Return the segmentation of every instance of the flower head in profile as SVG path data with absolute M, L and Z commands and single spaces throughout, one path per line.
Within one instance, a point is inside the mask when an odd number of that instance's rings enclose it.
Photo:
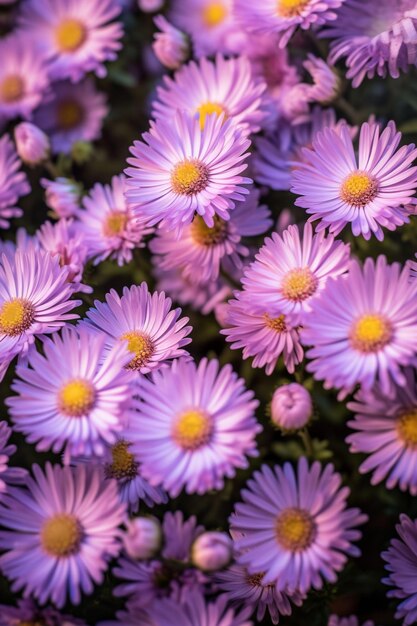
M 59 177 L 54 180 L 50 180 L 43 178 L 39 181 L 45 190 L 45 201 L 47 205 L 53 212 L 54 217 L 63 218 L 70 218 L 76 216 L 80 207 L 80 188 L 76 182 L 70 179 L 62 177 Z
M 44 471 L 37 465 L 32 466 L 33 476 L 26 480 L 26 487 L 17 487 L 5 496 L 0 505 L 0 522 L 5 530 L 0 531 L 0 546 L 3 553 L 0 559 L 0 566 L 4 575 L 12 581 L 13 592 L 24 590 L 24 596 L 33 596 L 42 604 L 50 600 L 60 609 L 68 600 L 73 604 L 80 604 L 82 593 L 90 595 L 94 589 L 94 583 L 101 584 L 110 559 L 118 554 L 121 547 L 119 525 L 124 521 L 125 507 L 119 502 L 115 480 L 103 483 L 100 472 L 90 467 L 80 466 L 75 468 L 56 466 L 47 463 Z
M 128 176 L 126 197 L 138 217 L 152 225 L 159 223 L 167 229 L 175 230 L 191 221 L 196 214 L 201 216 L 209 227 L 214 227 L 214 216 L 227 220 L 236 202 L 242 201 L 249 192 L 243 185 L 251 183 L 251 179 L 239 175 L 246 169 L 247 149 L 251 142 L 236 126 L 234 120 L 225 120 L 224 114 L 218 115 L 214 113 L 207 115 L 202 131 L 198 119 L 184 112 L 178 111 L 173 119 L 159 119 L 143 137 L 143 141 L 136 141 L 130 149 L 133 157 L 128 159 L 129 167 L 124 171 Z
M 22 5 L 20 16 L 20 26 L 24 34 L 30 33 L 35 40 L 38 51 L 49 60 L 49 75 L 54 81 L 68 78 L 77 83 L 87 72 L 94 72 L 102 79 L 106 74 L 105 62 L 115 60 L 121 45 L 120 40 L 123 34 L 122 23 L 113 21 L 121 11 L 118 0 L 90 0 L 84 3 L 77 0 L 29 0 Z
M 302 63 L 313 81 L 313 85 L 308 85 L 307 90 L 307 94 L 309 101 L 317 102 L 324 106 L 336 99 L 341 89 L 341 81 L 335 70 L 322 59 L 312 54 L 307 54 L 307 60 Z
M 319 380 L 324 380 L 325 388 L 333 387 L 341 390 L 341 397 L 351 391 L 358 383 L 368 392 L 375 383 L 379 384 L 383 394 L 392 396 L 395 391 L 395 384 L 403 387 L 408 383 L 402 367 L 415 363 L 417 347 L 417 283 L 410 284 L 409 267 L 402 268 L 397 262 L 389 266 L 384 256 L 380 256 L 376 261 L 368 257 L 362 267 L 356 260 L 351 262 L 348 274 L 332 281 L 319 299 L 315 300 L 305 328 L 301 332 L 302 343 L 313 347 L 306 354 L 313 361 L 306 367 Z
M 9 487 L 11 485 L 24 483 L 28 472 L 25 469 L 11 466 L 8 465 L 9 459 L 16 451 L 16 446 L 9 443 L 9 441 L 12 431 L 6 421 L 0 421 L 0 500 Z
M 304 594 L 312 588 L 321 589 L 325 581 L 333 583 L 337 580 L 337 573 L 341 571 L 349 556 L 359 556 L 360 550 L 352 543 L 361 538 L 361 533 L 355 528 L 368 519 L 356 508 L 347 508 L 348 488 L 341 488 L 341 478 L 330 464 L 324 467 L 317 461 L 310 466 L 305 458 L 301 456 L 296 472 L 288 462 L 282 467 L 276 466 L 272 469 L 265 465 L 255 474 L 241 494 L 243 501 L 235 505 L 235 511 L 230 520 L 232 533 L 238 533 L 235 543 L 238 552 L 238 562 L 246 567 L 251 575 L 262 573 L 262 585 L 275 584 L 276 590 L 290 594 L 297 592 Z
M 351 224 L 353 234 L 369 239 L 373 233 L 379 240 L 383 239 L 382 226 L 392 231 L 409 220 L 410 211 L 406 208 L 417 191 L 417 167 L 411 165 L 417 156 L 417 150 L 413 143 L 399 148 L 401 133 L 396 131 L 395 123 L 391 121 L 383 131 L 378 123 L 370 121 L 362 124 L 359 137 L 358 156 L 356 156 L 351 135 L 347 126 L 342 126 L 339 130 L 325 129 L 313 138 L 312 149 L 303 149 L 304 160 L 293 170 L 291 191 L 300 196 L 295 202 L 296 206 L 304 207 L 312 220 L 320 220 L 316 230 L 328 228 L 331 233 L 338 234 L 347 224 Z
M 51 338 L 45 338 L 43 345 L 43 354 L 32 349 L 28 357 L 28 363 L 18 365 L 16 369 L 17 378 L 12 385 L 12 389 L 17 395 L 8 398 L 7 403 L 16 430 L 24 433 L 29 443 L 37 443 L 37 449 L 43 451 L 51 449 L 57 454 L 64 448 L 64 461 L 68 463 L 73 456 L 103 455 L 106 445 L 113 445 L 127 420 L 132 396 L 132 374 L 123 367 L 128 359 L 123 345 L 118 345 L 109 353 L 105 346 L 105 336 L 90 331 L 86 326 L 75 327 L 69 326 L 62 330 L 62 334 L 55 333 Z
M 143 240 L 144 236 L 152 232 L 152 228 L 147 227 L 136 219 L 127 203 L 125 198 L 126 182 L 125 175 L 112 177 L 111 185 L 102 185 L 98 183 L 94 186 L 88 195 L 84 197 L 82 202 L 84 209 L 77 213 L 79 230 L 82 234 L 88 250 L 88 256 L 94 259 L 94 264 L 98 264 L 107 258 L 117 260 L 119 265 L 130 262 L 133 257 L 133 249 L 145 246 Z
M 186 62 L 190 55 L 190 43 L 188 37 L 182 32 L 176 28 L 162 15 L 158 15 L 154 20 L 155 24 L 161 32 L 154 33 L 153 51 L 160 62 L 167 68 L 175 70 L 180 68 L 182 64 Z
M 239 379 L 229 364 L 220 369 L 218 361 L 203 359 L 197 367 L 193 362 L 181 360 L 175 361 L 170 369 L 163 369 L 154 373 L 152 379 L 142 379 L 139 391 L 141 401 L 138 410 L 139 416 L 130 425 L 133 441 L 132 449 L 140 457 L 142 474 L 151 484 L 160 485 L 173 497 L 177 496 L 184 487 L 188 493 L 204 493 L 211 489 L 222 489 L 225 477 L 234 477 L 237 468 L 246 468 L 248 464 L 247 456 L 257 456 L 255 437 L 261 429 L 255 418 L 254 412 L 258 404 L 251 391 L 246 391 L 243 379 Z
M 23 211 L 15 205 L 20 197 L 26 195 L 30 192 L 30 187 L 25 173 L 20 170 L 21 162 L 17 155 L 15 148 L 9 136 L 6 133 L 0 140 L 0 228 L 4 229 L 9 227 L 9 219 L 15 217 L 20 217 Z

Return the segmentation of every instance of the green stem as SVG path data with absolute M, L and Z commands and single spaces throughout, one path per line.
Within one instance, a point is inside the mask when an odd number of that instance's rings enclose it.
M 309 433 L 307 429 L 304 429 L 299 432 L 299 434 L 305 448 L 306 452 L 306 456 L 310 458 L 314 458 L 314 450 L 312 441 Z

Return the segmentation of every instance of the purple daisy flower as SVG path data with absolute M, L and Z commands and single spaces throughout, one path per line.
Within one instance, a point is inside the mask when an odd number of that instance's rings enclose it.
M 266 84 L 259 79 L 255 81 L 252 75 L 251 65 L 248 59 L 244 57 L 226 59 L 218 53 L 213 63 L 206 58 L 201 59 L 199 63 L 191 62 L 176 73 L 174 79 L 165 76 L 163 86 L 157 88 L 157 96 L 153 104 L 153 113 L 156 119 L 169 119 L 175 116 L 176 110 L 183 110 L 199 119 L 200 127 L 204 128 L 207 116 L 214 113 L 218 115 L 224 114 L 225 118 L 233 119 L 236 124 L 244 127 L 247 133 L 260 131 L 266 112 L 262 107 L 263 102 L 262 95 L 266 88 Z
M 260 192 L 254 188 L 244 202 L 238 204 L 235 209 L 231 212 L 229 221 L 225 221 L 218 217 L 214 216 L 214 225 L 211 229 L 198 214 L 190 224 L 185 225 L 181 230 L 179 236 L 176 232 L 159 229 L 149 246 L 151 251 L 160 257 L 156 262 L 163 271 L 177 268 L 181 270 L 185 279 L 189 278 L 193 283 L 207 283 L 218 278 L 222 265 L 226 259 L 239 270 L 242 266 L 242 258 L 249 256 L 249 249 L 242 242 L 243 237 L 259 235 L 265 233 L 272 224 L 269 209 L 264 205 L 258 205 Z
M 28 354 L 28 363 L 17 366 L 16 373 L 19 378 L 12 383 L 12 390 L 18 395 L 9 397 L 6 401 L 16 430 L 24 433 L 30 443 L 36 443 L 39 451 L 51 450 L 56 454 L 65 448 L 64 459 L 67 464 L 72 456 L 90 455 L 103 455 L 105 445 L 114 444 L 126 420 L 132 396 L 132 374 L 123 367 L 128 360 L 123 344 L 115 346 L 111 352 L 106 350 L 106 338 L 104 334 L 93 333 L 84 325 L 77 329 L 70 326 L 62 330 L 62 335 L 55 333 L 52 338 L 45 338 L 43 345 L 43 354 L 33 350 Z
M 0 71 L 0 122 L 4 122 L 17 117 L 30 118 L 33 111 L 41 102 L 49 86 L 48 69 L 45 59 L 37 52 L 35 44 L 32 38 L 19 32 L 15 32 L 4 39 L 0 43 L 0 56 L 1 60 Z
M 403 600 L 398 606 L 395 617 L 403 620 L 403 624 L 407 626 L 416 623 L 417 617 L 417 520 L 412 521 L 406 514 L 400 514 L 400 523 L 395 527 L 400 539 L 395 538 L 391 540 L 388 550 L 381 554 L 382 558 L 386 561 L 385 569 L 389 572 L 388 576 L 381 581 L 384 583 L 395 588 L 387 593 L 388 597 Z
M 280 47 L 285 47 L 295 31 L 299 27 L 304 30 L 323 25 L 326 22 L 335 20 L 337 16 L 335 10 L 341 6 L 345 0 L 265 0 L 261 3 L 255 3 L 250 0 L 235 0 L 234 9 L 236 17 L 246 30 L 262 33 L 278 33 Z
M 87 626 L 84 621 L 68 615 L 64 615 L 52 608 L 40 608 L 30 599 L 18 600 L 18 607 L 0 605 L 0 626 L 55 626 Z
M 100 137 L 103 121 L 108 112 L 105 95 L 97 91 L 93 81 L 87 78 L 82 82 L 75 85 L 67 81 L 54 83 L 52 100 L 42 104 L 35 112 L 33 122 L 49 135 L 53 153 L 61 152 L 69 153 L 74 143 L 78 141 L 94 141 Z
M 69 268 L 60 266 L 58 257 L 52 257 L 49 253 L 32 248 L 27 252 L 17 251 L 12 255 L 3 254 L 0 260 L 0 370 L 3 375 L 11 359 L 17 354 L 26 353 L 36 336 L 54 332 L 61 327 L 69 320 L 78 318 L 78 315 L 69 312 L 82 303 L 78 300 L 70 300 L 74 287 L 68 282 Z
M 134 249 L 144 247 L 143 237 L 149 234 L 154 230 L 139 222 L 133 215 L 131 209 L 127 204 L 125 197 L 126 183 L 126 176 L 113 176 L 111 185 L 96 184 L 87 196 L 83 198 L 83 206 L 85 210 L 77 212 L 77 216 L 79 220 L 79 230 L 83 235 L 88 248 L 88 256 L 94 259 L 95 265 L 108 258 L 116 260 L 119 266 L 132 261 Z
M 290 374 L 294 372 L 295 368 L 303 359 L 303 349 L 301 345 L 297 328 L 289 325 L 284 314 L 272 317 L 268 314 L 266 308 L 263 313 L 251 312 L 253 305 L 253 296 L 251 291 L 234 292 L 235 299 L 228 302 L 225 314 L 225 328 L 219 332 L 226 336 L 226 340 L 231 343 L 230 349 L 243 349 L 243 359 L 253 358 L 252 367 L 257 368 L 265 368 L 266 374 L 271 376 L 282 353 L 284 364 Z
M 242 201 L 249 190 L 241 185 L 250 184 L 252 180 L 239 175 L 248 166 L 245 162 L 250 141 L 236 126 L 233 120 L 225 120 L 224 114 L 218 115 L 214 113 L 206 116 L 203 131 L 198 120 L 179 110 L 174 118 L 152 122 L 150 131 L 143 134 L 143 141 L 135 141 L 130 150 L 134 158 L 129 158 L 128 162 L 131 166 L 124 171 L 129 176 L 127 198 L 139 217 L 153 225 L 160 222 L 163 227 L 174 230 L 185 224 L 190 223 L 197 212 L 209 227 L 214 227 L 214 215 L 228 221 L 230 212 L 235 206 L 235 201 Z
M 355 397 L 355 401 L 348 404 L 348 409 L 356 413 L 353 420 L 348 422 L 349 427 L 357 431 L 345 439 L 350 445 L 350 451 L 368 454 L 368 458 L 359 466 L 362 473 L 373 471 L 371 483 L 375 485 L 385 479 L 387 488 L 391 489 L 398 485 L 402 491 L 409 490 L 412 495 L 417 495 L 417 386 L 415 370 L 409 369 L 405 371 L 406 386 L 402 387 L 395 386 L 394 396 L 389 399 L 378 385 L 368 391 L 359 391 Z
M 42 604 L 50 600 L 60 609 L 67 600 L 76 605 L 81 602 L 81 593 L 92 594 L 95 584 L 101 584 L 110 558 L 118 555 L 120 548 L 120 532 L 117 527 L 124 521 L 125 509 L 119 500 L 115 481 L 102 482 L 99 471 L 83 466 L 75 468 L 53 466 L 47 463 L 44 473 L 38 465 L 33 466 L 33 477 L 26 480 L 27 488 L 14 488 L 0 504 L 0 523 L 6 530 L 0 531 L 0 548 L 6 552 L 0 557 L 0 566 L 4 575 L 13 581 L 12 591 L 24 590 L 24 597 L 33 596 Z
M 330 60 L 332 64 L 345 57 L 348 70 L 346 76 L 356 88 L 361 84 L 365 77 L 372 78 L 376 75 L 386 78 L 387 74 L 398 79 L 400 71 L 407 72 L 410 66 L 417 66 L 417 51 L 415 43 L 417 35 L 417 8 L 414 0 L 398 0 L 394 3 L 390 0 L 373 0 L 365 2 L 358 0 L 346 0 L 337 12 L 337 20 L 322 32 L 322 36 L 332 38 Z
M 336 615 L 331 615 L 328 622 L 327 626 L 360 626 L 359 623 L 358 618 L 355 616 L 344 617 L 340 617 Z M 368 620 L 361 625 L 363 626 L 374 626 L 374 622 Z
M 12 467 L 8 466 L 9 459 L 16 451 L 16 446 L 8 443 L 10 437 L 12 433 L 11 429 L 5 421 L 0 421 L 0 501 L 2 496 L 7 490 L 9 485 L 21 484 L 24 483 L 27 476 L 27 472 L 24 468 Z
M 122 45 L 120 40 L 124 32 L 121 23 L 111 21 L 120 14 L 121 8 L 116 0 L 91 0 L 87 3 L 79 0 L 29 0 L 23 4 L 20 16 L 20 25 L 26 37 L 27 32 L 35 38 L 38 49 L 50 62 L 50 76 L 52 80 L 70 79 L 76 83 L 87 73 L 92 71 L 102 78 L 106 75 L 105 62 L 115 60 Z
M 186 336 L 191 332 L 192 328 L 186 325 L 190 318 L 186 317 L 180 318 L 181 308 L 171 309 L 171 299 L 166 297 L 164 293 L 154 292 L 150 293 L 147 285 L 144 281 L 140 286 L 133 285 L 130 289 L 124 286 L 122 298 L 112 289 L 106 296 L 106 303 L 95 301 L 95 307 L 87 312 L 88 324 L 106 335 L 108 348 L 112 348 L 121 341 L 127 341 L 128 352 L 134 355 L 128 365 L 129 369 L 145 374 L 157 368 L 171 360 L 189 354 L 182 348 L 192 341 Z
M 160 485 L 167 490 L 171 497 L 176 497 L 185 486 L 187 493 L 204 493 L 211 489 L 222 489 L 225 477 L 234 477 L 237 468 L 245 468 L 249 465 L 246 456 L 257 456 L 255 435 L 262 430 L 253 413 L 258 405 L 252 391 L 246 391 L 243 379 L 239 379 L 229 364 L 220 369 L 218 361 L 203 359 L 198 367 L 192 362 L 181 360 L 174 362 L 171 369 L 164 369 L 154 373 L 152 380 L 142 379 L 139 394 L 142 401 L 138 408 L 138 418 L 129 425 L 133 442 L 132 449 L 141 461 L 141 471 L 151 484 Z
M 314 235 L 311 224 L 305 224 L 302 235 L 297 225 L 291 225 L 281 235 L 274 233 L 267 239 L 252 263 L 246 271 L 242 279 L 245 290 L 253 299 L 252 310 L 267 313 L 274 318 L 283 314 L 288 317 L 292 326 L 303 323 L 310 313 L 312 305 L 325 288 L 328 279 L 343 275 L 348 270 L 350 251 L 349 245 L 334 240 L 332 236 L 325 237 L 323 232 Z
M 332 281 L 321 297 L 314 302 L 304 330 L 300 330 L 302 342 L 313 347 L 306 354 L 313 361 L 306 367 L 319 380 L 324 380 L 325 388 L 339 388 L 343 397 L 359 383 L 365 391 L 370 390 L 377 381 L 383 394 L 392 396 L 395 384 L 403 387 L 408 383 L 401 367 L 416 363 L 417 339 L 417 283 L 410 284 L 409 267 L 402 268 L 397 262 L 389 266 L 384 256 L 379 256 L 376 262 L 368 257 L 362 268 L 356 260 L 351 262 L 348 275 Z
M 263 620 L 267 612 L 269 614 L 271 621 L 274 625 L 279 623 L 280 616 L 289 616 L 292 612 L 291 601 L 297 606 L 301 605 L 303 598 L 299 592 L 290 597 L 284 592 L 277 591 L 274 584 L 264 585 L 262 582 L 263 574 L 250 574 L 246 568 L 238 564 L 234 564 L 225 570 L 216 573 L 214 580 L 217 590 L 225 593 L 229 602 L 234 605 L 244 605 L 251 608 L 252 612 L 256 610 L 256 620 L 259 622 Z
M 265 465 L 249 480 L 247 488 L 242 491 L 243 503 L 235 504 L 235 512 L 230 519 L 232 531 L 242 534 L 235 542 L 238 552 L 238 562 L 247 567 L 250 574 L 263 573 L 262 585 L 275 583 L 277 591 L 306 593 L 310 588 L 320 589 L 325 581 L 333 583 L 337 580 L 337 573 L 342 570 L 349 556 L 360 556 L 360 551 L 352 542 L 360 539 L 362 533 L 354 527 L 368 520 L 358 509 L 346 509 L 349 488 L 340 488 L 341 478 L 330 463 L 323 468 L 319 462 L 314 462 L 310 467 L 303 456 L 298 462 L 297 473 L 288 462 L 282 467 L 276 466 L 272 469 Z
M 76 216 L 80 207 L 80 201 L 81 191 L 79 185 L 73 180 L 61 177 L 52 181 L 44 178 L 40 179 L 40 183 L 45 190 L 45 201 L 48 207 L 52 209 L 52 216 L 60 218 L 70 218 Z
M 303 149 L 304 160 L 294 169 L 291 182 L 291 191 L 301 197 L 294 201 L 296 205 L 305 208 L 307 213 L 311 215 L 310 221 L 320 220 L 317 231 L 329 227 L 330 232 L 336 235 L 350 222 L 354 236 L 362 235 L 368 240 L 373 232 L 379 240 L 383 239 L 382 225 L 392 231 L 409 220 L 409 211 L 404 205 L 409 204 L 417 189 L 417 167 L 411 166 L 417 154 L 414 143 L 398 148 L 402 136 L 392 120 L 382 132 L 379 124 L 372 122 L 362 124 L 359 137 L 358 158 L 355 153 L 352 138 L 347 126 L 342 126 L 339 130 L 325 129 L 313 138 L 312 149 Z
M 4 229 L 9 228 L 9 219 L 13 217 L 21 217 L 23 213 L 21 209 L 15 206 L 19 198 L 30 193 L 30 187 L 25 173 L 20 171 L 21 162 L 17 155 L 14 145 L 9 136 L 6 133 L 0 140 L 0 228 Z

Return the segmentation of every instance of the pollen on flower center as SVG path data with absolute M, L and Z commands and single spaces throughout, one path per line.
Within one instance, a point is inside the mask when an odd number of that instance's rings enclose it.
M 227 18 L 228 12 L 226 6 L 221 2 L 210 2 L 204 7 L 202 15 L 204 24 L 209 28 L 213 28 L 219 25 Z
M 309 4 L 310 0 L 278 0 L 278 4 L 277 11 L 280 17 L 288 18 L 297 16 L 301 13 L 305 6 Z
M 144 366 L 149 361 L 155 350 L 154 342 L 146 334 L 136 331 L 131 331 L 123 334 L 120 338 L 120 340 L 127 340 L 128 344 L 127 347 L 129 351 L 134 354 L 133 359 L 127 364 L 127 369 L 138 370 Z
M 35 314 L 34 306 L 28 300 L 16 298 L 3 303 L 0 308 L 0 332 L 10 336 L 17 336 L 29 329 L 34 320 Z
M 315 539 L 316 533 L 316 526 L 314 521 L 308 512 L 298 508 L 289 508 L 284 510 L 278 515 L 275 526 L 275 530 L 276 538 L 279 544 L 286 549 L 295 552 L 303 551 L 309 547 Z
M 66 557 L 78 552 L 82 538 L 82 529 L 80 524 L 76 517 L 70 514 L 58 514 L 44 521 L 41 531 L 40 537 L 42 548 L 50 555 L 56 557 Z
M 96 395 L 95 389 L 89 381 L 81 379 L 74 379 L 63 385 L 58 394 L 58 406 L 60 411 L 64 414 L 70 417 L 80 417 L 86 415 L 93 407 L 95 403 Z
M 364 207 L 376 197 L 379 186 L 377 180 L 376 180 L 366 172 L 358 170 L 349 175 L 343 182 L 340 191 L 340 196 L 342 200 L 356 207 Z
M 121 440 L 112 446 L 111 450 L 112 462 L 105 465 L 105 473 L 108 478 L 115 478 L 119 480 L 124 479 L 133 479 L 137 474 L 138 465 L 135 460 L 134 455 L 128 451 L 131 444 L 127 441 Z
M 87 36 L 87 31 L 84 25 L 79 20 L 70 18 L 72 19 L 67 19 L 61 22 L 56 29 L 55 33 L 56 43 L 60 51 L 64 53 L 73 52 L 77 50 L 85 41 Z
M 192 409 L 181 414 L 175 423 L 172 434 L 174 442 L 185 450 L 194 450 L 208 444 L 211 439 L 213 432 L 213 427 L 211 417 L 200 409 Z
M 124 230 L 126 226 L 127 220 L 127 216 L 125 212 L 121 211 L 111 211 L 108 215 L 103 225 L 103 234 L 107 237 L 116 236 L 121 234 Z
M 20 76 L 16 75 L 9 75 L 3 79 L 3 80 L 0 84 L 0 98 L 3 102 L 10 103 L 14 102 L 18 100 L 23 96 L 24 92 L 24 82 Z
M 406 444 L 411 447 L 417 447 L 417 409 L 411 409 L 407 411 L 402 413 L 398 416 L 397 429 L 398 434 L 401 440 Z
M 58 127 L 63 130 L 70 130 L 77 127 L 84 119 L 84 112 L 82 108 L 78 102 L 71 100 L 66 100 L 58 103 L 56 112 L 57 122 Z
M 179 163 L 175 166 L 171 174 L 171 183 L 173 191 L 178 194 L 185 195 L 193 195 L 198 193 L 205 189 L 209 180 L 208 168 L 202 163 L 194 159 L 192 160 L 186 160 Z
M 303 301 L 314 294 L 318 285 L 318 280 L 308 267 L 296 268 L 289 271 L 284 277 L 281 286 L 281 292 L 286 299 L 297 302 Z
M 218 103 L 208 101 L 202 104 L 196 109 L 199 114 L 200 127 L 202 131 L 205 126 L 206 120 L 206 116 L 214 113 L 219 116 L 223 113 L 225 113 L 225 107 Z
M 353 348 L 361 352 L 366 353 L 376 352 L 384 347 L 390 340 L 392 336 L 392 326 L 389 320 L 383 316 L 378 314 L 366 314 L 355 321 L 351 329 L 350 336 L 350 341 Z
M 265 325 L 269 328 L 279 333 L 285 332 L 286 330 L 285 316 L 281 315 L 276 318 L 272 318 L 267 314 L 265 314 L 264 317 L 265 321 Z
M 213 227 L 208 227 L 201 216 L 196 215 L 194 218 L 190 227 L 192 239 L 197 243 L 204 246 L 212 246 L 221 243 L 226 239 L 227 233 L 227 222 L 226 222 L 217 216 L 214 216 L 214 223 Z

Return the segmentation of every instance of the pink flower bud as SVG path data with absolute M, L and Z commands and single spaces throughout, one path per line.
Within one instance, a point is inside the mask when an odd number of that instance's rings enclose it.
M 66 218 L 75 217 L 80 208 L 79 204 L 80 198 L 80 189 L 76 182 L 70 179 L 60 177 L 53 181 L 46 179 L 41 179 L 41 183 L 45 190 L 45 199 L 47 206 L 53 210 L 58 218 Z
M 227 534 L 220 532 L 205 532 L 198 537 L 193 544 L 191 551 L 191 557 L 193 564 L 201 570 L 209 572 L 221 569 L 228 565 L 231 560 L 233 552 L 233 546 L 232 541 Z
M 154 52 L 159 61 L 166 67 L 170 69 L 177 69 L 189 58 L 190 52 L 189 42 L 187 36 L 179 30 L 172 26 L 162 15 L 158 15 L 154 20 L 155 24 L 162 31 L 159 33 L 155 33 L 153 47 Z
M 36 165 L 47 159 L 50 151 L 50 144 L 48 136 L 43 131 L 33 124 L 28 122 L 22 122 L 15 127 L 14 134 L 17 152 L 24 163 L 31 165 Z
M 132 559 L 143 560 L 153 557 L 160 550 L 162 539 L 162 535 L 160 523 L 155 517 L 138 517 L 126 522 L 127 531 L 123 536 L 123 541 L 124 547 L 127 553 Z
M 164 1 L 165 0 L 138 0 L 138 5 L 141 10 L 145 12 L 154 12 L 159 11 L 163 7 Z
M 312 415 L 313 409 L 311 395 L 303 386 L 297 383 L 291 383 L 291 384 L 280 386 L 274 393 L 271 405 L 271 416 L 274 423 L 281 428 L 287 430 L 294 430 L 303 428 L 308 422 Z

